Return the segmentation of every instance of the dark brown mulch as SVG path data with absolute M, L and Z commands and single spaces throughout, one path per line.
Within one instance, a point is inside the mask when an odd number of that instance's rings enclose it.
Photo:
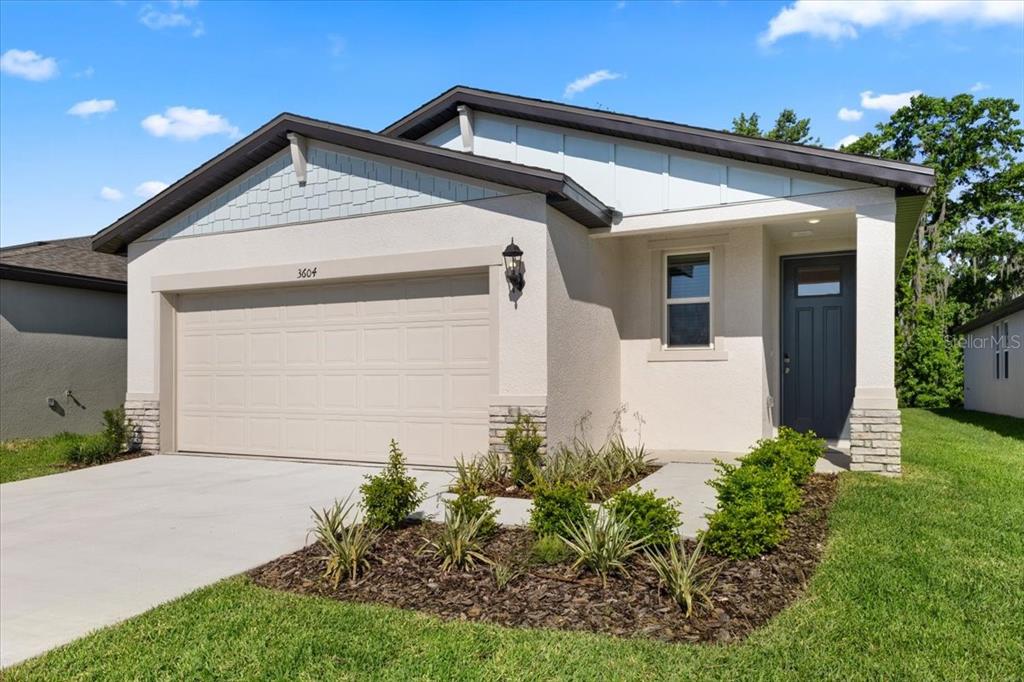
M 386 533 L 373 553 L 371 570 L 354 586 L 343 582 L 336 590 L 322 576 L 319 546 L 311 546 L 249 572 L 254 583 L 268 588 L 325 596 L 345 601 L 377 603 L 427 612 L 448 619 L 482 621 L 508 626 L 552 628 L 691 642 L 736 642 L 767 622 L 802 594 L 820 559 L 827 532 L 827 516 L 836 495 L 837 477 L 815 474 L 804 489 L 804 507 L 787 521 L 788 538 L 769 554 L 752 560 L 726 561 L 713 594 L 714 607 L 686 620 L 673 600 L 659 593 L 655 576 L 643 561 L 634 562 L 631 580 L 614 576 L 603 590 L 599 579 L 590 575 L 573 576 L 566 566 L 529 566 L 528 572 L 499 592 L 491 570 L 486 565 L 470 572 L 443 573 L 429 550 L 422 550 L 424 538 L 437 532 L 437 524 L 427 523 Z M 501 529 L 485 548 L 491 560 L 504 561 L 528 556 L 533 537 L 527 529 Z
M 622 479 L 614 483 L 600 486 L 592 501 L 604 501 L 622 490 L 632 486 L 660 469 L 662 465 L 651 465 L 638 475 Z M 498 497 L 508 497 L 524 499 L 533 499 L 533 493 L 532 489 L 515 486 L 510 479 L 509 481 L 489 481 L 481 488 L 485 494 Z

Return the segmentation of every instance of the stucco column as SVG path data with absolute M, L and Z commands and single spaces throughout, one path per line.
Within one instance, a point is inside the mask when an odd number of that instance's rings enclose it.
M 850 416 L 851 468 L 855 470 L 871 471 L 893 475 L 900 473 L 900 440 L 901 426 L 894 381 L 895 269 L 895 202 L 857 207 L 856 345 L 856 388 Z

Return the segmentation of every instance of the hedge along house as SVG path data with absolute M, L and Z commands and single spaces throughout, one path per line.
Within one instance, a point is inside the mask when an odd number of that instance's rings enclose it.
M 379 461 L 395 437 L 414 463 L 443 465 L 496 444 L 511 415 L 522 408 L 537 417 L 551 443 L 570 439 L 581 416 L 591 414 L 590 439 L 603 439 L 620 404 L 643 415 L 643 442 L 665 458 L 681 451 L 740 452 L 784 424 L 816 431 L 849 448 L 854 469 L 899 472 L 899 415 L 893 383 L 894 277 L 935 178 L 929 168 L 471 89 L 457 86 L 377 134 L 284 113 L 96 235 L 94 249 L 129 255 L 128 405 L 150 450 Z

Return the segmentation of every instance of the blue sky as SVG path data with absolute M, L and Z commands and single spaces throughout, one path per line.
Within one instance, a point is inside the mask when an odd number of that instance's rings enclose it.
M 975 89 L 979 96 L 1024 97 L 1024 2 L 891 4 L 771 2 L 645 3 L 637 2 L 486 4 L 232 3 L 233 2 L 0 3 L 0 244 L 94 233 L 136 206 L 148 192 L 177 179 L 283 110 L 377 130 L 456 83 L 724 129 L 738 112 L 757 111 L 767 120 L 787 105 L 812 118 L 814 132 L 827 146 L 870 129 L 913 91 L 946 96 Z

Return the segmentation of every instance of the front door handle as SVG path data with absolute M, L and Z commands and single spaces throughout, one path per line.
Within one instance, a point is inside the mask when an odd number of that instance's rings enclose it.
M 783 358 L 784 366 L 784 374 L 790 374 L 790 358 L 788 353 L 786 353 Z

